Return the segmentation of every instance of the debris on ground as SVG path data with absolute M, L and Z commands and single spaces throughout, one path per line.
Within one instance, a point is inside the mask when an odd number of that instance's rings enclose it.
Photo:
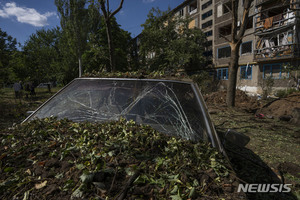
M 123 120 L 99 124 L 87 122 L 81 123 L 75 123 L 68 120 L 57 120 L 53 117 L 29 122 L 0 132 L 0 199 L 4 200 L 17 199 L 123 199 L 238 199 L 245 199 L 245 193 L 236 193 L 239 182 L 234 173 L 228 169 L 228 162 L 209 143 L 188 141 L 183 139 L 167 136 L 156 131 L 149 126 L 139 125 L 132 121 Z
M 257 113 L 262 113 L 265 115 L 269 115 L 283 120 L 284 121 L 290 121 L 293 117 L 294 119 L 292 120 L 296 122 L 294 123 L 300 123 L 300 93 L 293 93 L 293 94 L 286 96 L 288 97 L 277 99 L 270 103 L 265 105 L 265 106 L 257 111 Z
M 256 111 L 259 107 L 260 109 L 260 104 L 256 97 L 253 97 L 249 96 L 244 92 L 240 90 L 236 90 L 236 94 L 235 103 L 236 107 L 239 108 L 246 110 L 250 112 Z M 226 105 L 226 95 L 227 91 L 217 91 L 219 92 L 214 92 L 208 95 L 204 96 L 205 103 L 209 105 L 207 106 L 213 105 L 217 105 L 221 106 L 222 105 Z

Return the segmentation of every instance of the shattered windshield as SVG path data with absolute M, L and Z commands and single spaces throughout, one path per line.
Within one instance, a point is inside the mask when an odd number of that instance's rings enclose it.
M 191 84 L 182 82 L 141 80 L 119 79 L 77 79 L 60 92 L 33 114 L 30 119 L 55 116 L 59 119 L 67 118 L 75 122 L 86 121 L 93 121 L 100 122 L 116 120 L 122 117 L 128 120 L 133 120 L 141 124 L 146 124 L 163 133 L 170 135 L 179 136 L 187 139 L 196 140 L 202 139 L 207 141 L 207 135 L 202 113 L 201 108 Z

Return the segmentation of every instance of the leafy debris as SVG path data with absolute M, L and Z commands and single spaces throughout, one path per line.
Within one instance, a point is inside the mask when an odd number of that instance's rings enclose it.
M 35 120 L 0 132 L 0 199 L 111 199 L 202 199 L 237 198 L 244 193 L 235 193 L 238 183 L 236 179 L 228 169 L 226 159 L 207 143 L 196 143 L 179 138 L 167 136 L 156 131 L 149 126 L 138 125 L 133 121 L 120 120 L 101 124 L 87 122 L 75 123 L 66 119 L 60 120 L 53 118 Z

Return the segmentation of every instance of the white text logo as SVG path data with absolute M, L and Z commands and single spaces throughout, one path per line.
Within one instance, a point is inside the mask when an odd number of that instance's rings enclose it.
M 241 191 L 245 192 L 254 193 L 258 192 L 262 193 L 273 192 L 290 192 L 291 190 L 290 186 L 293 184 L 239 184 L 237 193 L 238 192 L 242 192 Z

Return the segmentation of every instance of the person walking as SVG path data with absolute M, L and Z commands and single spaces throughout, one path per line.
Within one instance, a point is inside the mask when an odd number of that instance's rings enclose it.
M 15 97 L 16 99 L 20 98 L 21 88 L 22 88 L 20 82 L 15 82 L 13 86 L 14 91 L 15 93 Z

